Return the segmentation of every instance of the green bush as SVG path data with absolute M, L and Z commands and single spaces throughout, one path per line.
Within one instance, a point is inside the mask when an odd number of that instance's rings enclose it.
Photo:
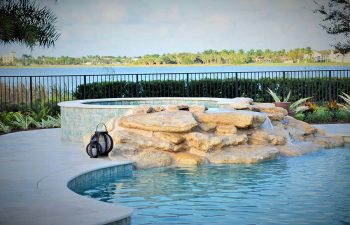
M 336 111 L 334 115 L 334 120 L 337 122 L 350 122 L 350 113 L 348 111 L 341 109 L 337 111 Z
M 302 113 L 297 113 L 295 116 L 296 119 L 303 121 L 305 120 L 305 115 Z
M 291 91 L 291 96 L 290 101 L 293 102 L 306 97 L 313 96 L 313 101 L 325 101 L 329 96 L 328 86 L 337 87 L 337 92 L 347 92 L 350 88 L 350 78 L 341 78 L 328 80 L 328 78 L 307 78 L 299 79 L 287 78 L 284 80 L 281 78 L 269 78 L 251 79 L 238 73 L 237 79 L 231 78 L 220 77 L 220 73 L 215 79 L 213 76 L 207 78 L 205 74 L 200 74 L 205 77 L 190 77 L 188 81 L 184 80 L 143 80 L 138 82 L 126 81 L 88 83 L 84 89 L 84 85 L 78 85 L 73 95 L 76 99 L 107 98 L 140 97 L 209 97 L 230 98 L 242 96 L 247 96 L 252 98 L 257 102 L 273 102 L 272 98 L 266 91 L 268 87 L 279 96 L 284 97 Z

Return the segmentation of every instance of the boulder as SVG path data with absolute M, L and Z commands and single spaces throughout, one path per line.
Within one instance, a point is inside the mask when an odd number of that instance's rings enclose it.
M 236 109 L 237 110 L 250 109 L 251 107 L 251 103 L 253 103 L 253 99 L 249 98 L 239 97 L 238 98 L 234 98 L 229 101 L 229 104 L 230 108 Z
M 176 165 L 186 165 L 184 166 L 192 165 L 190 166 L 194 165 L 196 166 L 202 164 L 204 161 L 203 157 L 198 156 L 187 152 L 183 152 L 179 153 L 173 154 L 173 158 L 176 163 Z
M 269 143 L 270 143 L 274 145 L 285 145 L 287 141 L 287 139 L 285 137 L 276 135 L 268 135 L 268 138 L 267 136 Z
M 285 116 L 289 115 L 288 114 L 288 111 L 285 109 L 280 107 L 276 107 L 273 103 L 255 103 L 252 107 L 254 108 L 252 109 L 257 109 L 261 112 L 269 113 L 273 114 L 274 113 L 281 113 Z
M 287 125 L 288 129 L 293 128 L 294 128 L 297 130 L 298 130 L 305 136 L 309 135 L 314 134 L 317 132 L 317 129 L 311 125 L 305 122 L 301 121 L 289 116 L 286 116 L 284 119 Z
M 276 146 L 279 150 L 281 155 L 286 156 L 299 156 L 308 153 L 316 151 L 320 149 L 321 147 L 320 145 L 310 142 L 301 142 L 297 144 L 291 144 Z
M 238 111 L 227 112 L 223 112 L 199 113 L 194 113 L 194 115 L 197 121 L 201 123 L 211 123 L 219 125 L 231 125 L 235 126 L 239 128 L 246 128 L 250 127 L 254 125 L 261 125 L 264 121 L 266 117 L 264 114 L 260 114 L 260 113 L 242 110 Z
M 194 117 L 193 119 L 192 113 L 185 111 L 177 111 L 171 112 L 167 111 L 158 112 L 145 114 L 133 115 L 125 116 L 120 118 L 119 123 L 121 127 L 138 129 L 151 131 L 164 132 L 188 132 L 199 124 L 195 121 Z
M 255 130 L 249 135 L 248 139 L 248 143 L 251 145 L 263 145 L 268 143 L 268 138 L 269 134 L 262 130 Z
M 217 125 L 214 123 L 200 123 L 198 124 L 200 129 L 206 132 L 208 132 L 213 131 L 216 127 Z
M 164 106 L 154 106 L 153 108 L 153 112 L 158 112 L 165 111 L 166 110 Z
M 193 113 L 193 112 L 202 113 L 206 111 L 208 109 L 204 106 L 200 105 L 193 105 L 189 106 L 189 111 Z
M 185 138 L 181 135 L 177 133 L 158 132 L 154 132 L 153 135 L 158 138 L 172 143 L 177 145 L 183 143 L 185 140 Z
M 225 150 L 212 153 L 208 156 L 209 161 L 212 163 L 218 164 L 237 163 L 257 163 L 266 160 L 275 159 L 279 152 L 278 149 L 274 148 L 275 147 L 257 146 L 240 146 L 235 148 L 229 147 L 231 148 L 226 148 Z
M 193 132 L 186 135 L 186 138 L 188 142 L 189 146 L 205 152 L 209 152 L 213 150 L 215 147 L 220 145 L 221 143 L 222 145 L 222 138 L 214 136 L 211 136 L 207 134 L 197 132 Z
M 247 143 L 248 140 L 247 135 L 243 134 L 239 134 L 241 135 L 231 135 L 229 136 L 227 135 L 219 137 L 221 138 L 221 144 L 216 148 L 222 149 L 223 147 L 232 146 L 241 145 Z
M 316 137 L 313 142 L 323 147 L 324 148 L 330 148 L 341 147 L 345 145 L 345 142 L 343 137 L 341 136 L 329 136 L 327 137 Z
M 237 128 L 235 126 L 231 125 L 221 125 L 216 127 L 216 134 L 221 135 L 230 134 L 228 135 L 236 134 L 237 132 Z
M 179 109 L 177 105 L 169 105 L 167 106 L 166 107 L 166 111 L 170 111 L 171 112 L 175 111 L 179 111 Z
M 134 160 L 136 168 L 141 169 L 159 167 L 164 167 L 169 166 L 172 164 L 173 160 L 169 153 L 164 152 L 160 151 L 150 150 L 145 150 L 131 158 Z
M 109 154 L 109 158 L 113 160 L 114 159 L 117 157 L 124 156 L 122 157 L 128 158 L 128 159 L 141 152 L 141 149 L 133 145 L 129 144 L 115 144 L 112 151 Z
M 128 131 L 124 131 L 120 131 L 115 133 L 113 137 L 113 141 L 117 144 L 129 144 L 135 146 L 139 148 L 144 149 L 150 148 L 165 151 L 178 151 L 185 150 L 180 146 L 178 146 L 171 143 L 155 137 L 150 137 L 139 135 L 135 133 Z

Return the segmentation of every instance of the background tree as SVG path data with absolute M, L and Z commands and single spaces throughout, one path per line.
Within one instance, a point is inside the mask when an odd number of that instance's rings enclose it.
M 324 5 L 318 2 L 315 2 L 318 7 L 315 11 L 323 16 L 323 21 L 322 28 L 325 29 L 328 34 L 337 35 L 344 39 L 344 40 L 338 42 L 332 45 L 336 49 L 341 53 L 344 54 L 350 51 L 350 42 L 349 38 L 350 34 L 350 0 L 329 0 L 328 4 Z
M 54 45 L 60 34 L 56 30 L 56 25 L 57 18 L 49 8 L 42 6 L 34 0 L 33 1 L 25 0 L 0 0 L 0 43 L 4 44 L 15 43 L 20 43 L 32 48 L 35 46 L 50 47 Z

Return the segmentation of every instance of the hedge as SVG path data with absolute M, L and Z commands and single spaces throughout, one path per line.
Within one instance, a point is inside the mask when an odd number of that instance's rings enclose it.
M 263 78 L 261 79 L 229 79 L 211 79 L 191 80 L 187 83 L 183 80 L 177 81 L 171 80 L 163 81 L 157 80 L 134 82 L 127 81 L 107 82 L 100 82 L 90 83 L 85 86 L 85 97 L 84 94 L 84 85 L 78 85 L 73 95 L 78 99 L 105 98 L 143 97 L 207 97 L 230 98 L 243 96 L 250 97 L 259 102 L 269 102 L 274 101 L 266 91 L 268 87 L 280 96 L 286 96 L 290 90 L 292 93 L 290 101 L 295 101 L 301 98 L 313 96 L 315 101 L 321 102 L 331 99 L 340 100 L 338 96 L 341 92 L 350 93 L 350 78 L 332 78 L 331 80 L 327 78 L 308 78 L 300 79 L 290 78 L 286 79 L 276 78 Z

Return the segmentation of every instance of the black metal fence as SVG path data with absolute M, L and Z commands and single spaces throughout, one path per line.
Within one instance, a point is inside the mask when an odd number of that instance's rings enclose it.
M 341 100 L 338 95 L 344 92 L 350 94 L 350 70 L 304 70 L 302 71 L 270 71 L 248 72 L 216 72 L 194 73 L 164 73 L 142 74 L 113 74 L 91 75 L 58 75 L 36 76 L 0 76 L 0 106 L 1 112 L 10 108 L 23 107 L 30 108 L 34 105 L 41 104 L 51 107 L 57 107 L 58 102 L 77 99 L 124 97 L 209 97 L 230 98 L 243 96 L 252 97 L 255 101 L 266 102 L 272 101 L 271 96 L 265 91 L 269 88 L 276 92 L 279 96 L 285 96 L 291 91 L 292 101 L 305 97 L 313 96 L 313 100 L 319 102 L 330 100 Z

